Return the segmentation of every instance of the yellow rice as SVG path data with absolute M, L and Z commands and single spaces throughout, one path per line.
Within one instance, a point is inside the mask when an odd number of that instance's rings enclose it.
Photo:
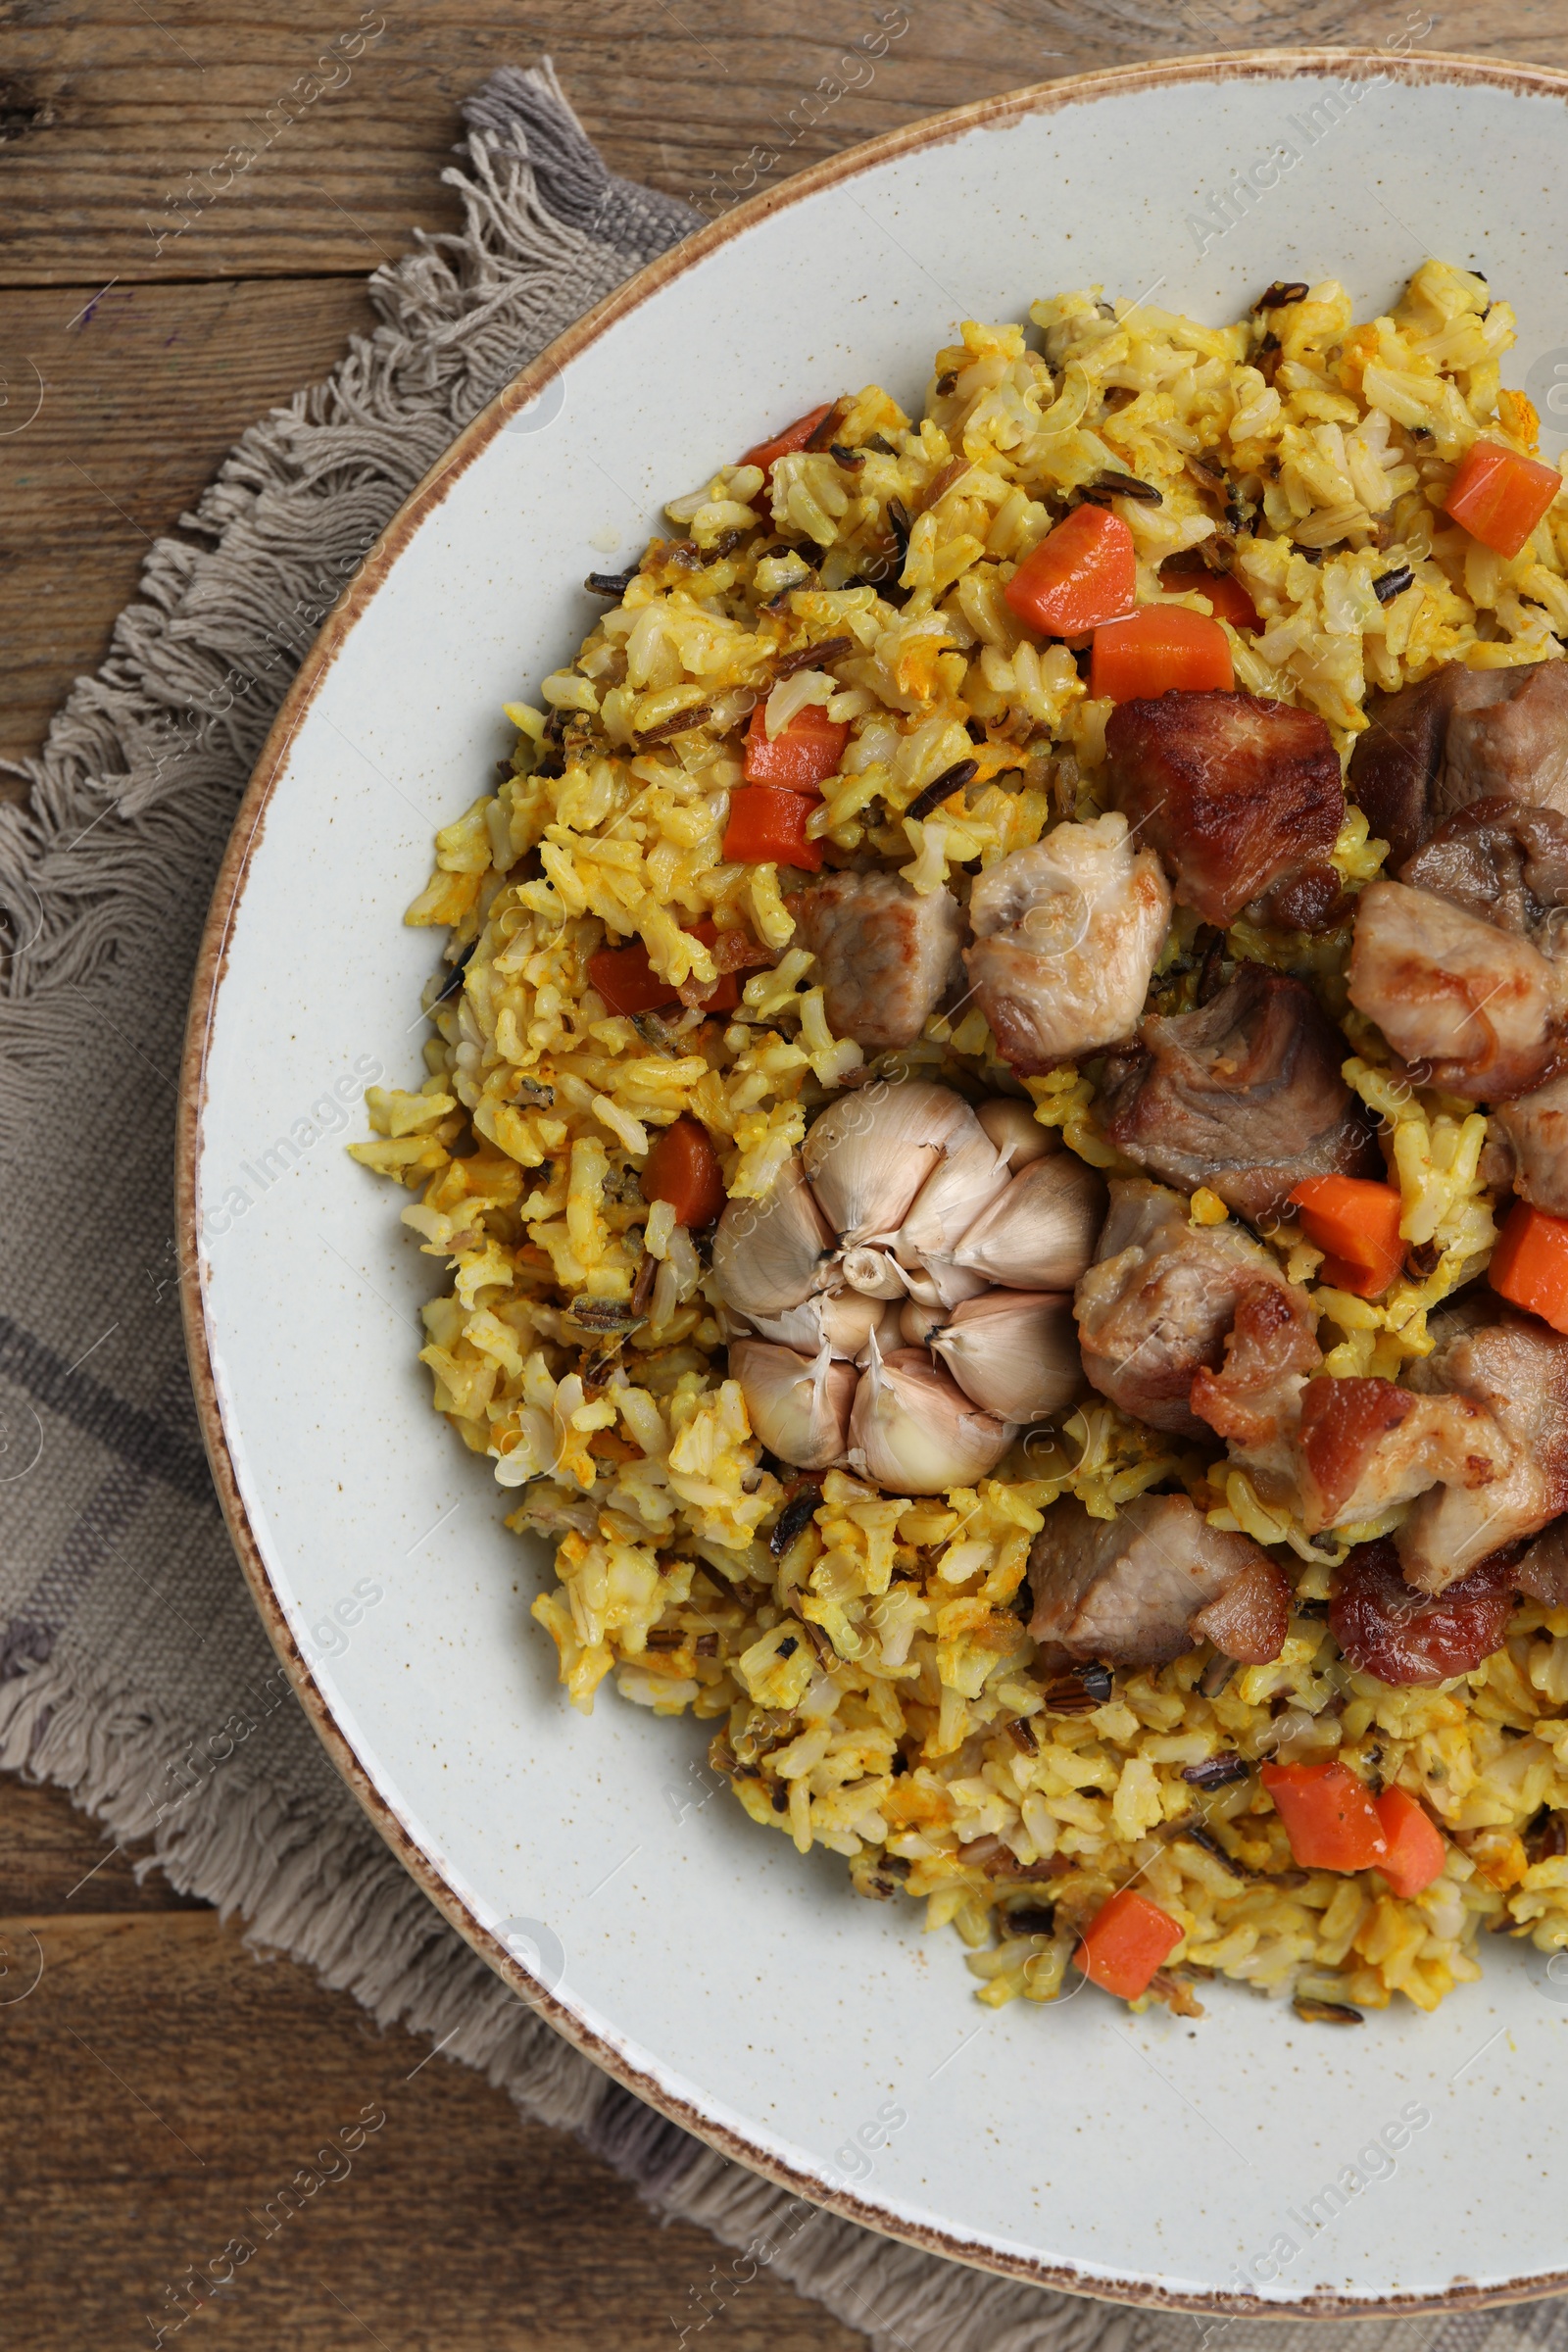
M 775 1558 L 766 1540 L 784 1499 L 724 1371 L 710 1277 L 667 1210 L 643 1203 L 636 1173 L 656 1132 L 688 1111 L 716 1139 L 730 1195 L 759 1199 L 862 1052 L 830 1033 L 808 956 L 792 947 L 791 876 L 720 859 L 741 726 L 784 655 L 832 635 L 854 641 L 834 680 L 805 678 L 852 739 L 810 830 L 935 889 L 956 866 L 985 867 L 1063 818 L 1095 814 L 1105 717 L 1064 647 L 1032 643 L 1002 589 L 1068 494 L 1112 469 L 1157 486 L 1163 504 L 1115 499 L 1139 549 L 1139 597 L 1209 609 L 1198 577 L 1173 594 L 1156 567 L 1214 528 L 1188 461 L 1212 455 L 1259 512 L 1235 560 L 1263 626 L 1230 640 L 1238 686 L 1319 711 L 1348 759 L 1370 686 L 1391 691 L 1452 660 L 1489 666 L 1559 658 L 1568 620 L 1568 507 L 1561 499 L 1512 563 L 1448 525 L 1440 501 L 1478 431 L 1533 452 L 1537 417 L 1498 378 L 1514 319 L 1477 276 L 1429 261 L 1390 315 L 1357 326 L 1332 280 L 1267 318 L 1282 345 L 1272 386 L 1256 364 L 1261 318 L 1217 328 L 1085 290 L 1034 304 L 1033 326 L 970 323 L 935 360 L 922 419 L 869 385 L 841 410 L 837 442 L 870 449 L 858 473 L 808 451 L 776 464 L 770 527 L 754 509 L 760 469 L 732 464 L 667 510 L 672 526 L 571 662 L 507 712 L 518 730 L 509 776 L 436 835 L 436 869 L 407 920 L 448 928 L 448 975 L 430 984 L 423 1086 L 368 1091 L 375 1139 L 355 1155 L 416 1194 L 403 1218 L 452 1279 L 424 1312 L 434 1404 L 516 1497 L 507 1525 L 556 1544 L 556 1583 L 534 1602 L 572 1702 L 586 1711 L 607 1676 L 628 1701 L 713 1725 L 712 1760 L 756 1823 L 843 1855 L 859 1892 L 923 1900 L 929 1927 L 956 1926 L 986 2003 L 1056 1996 L 1081 1925 L 1133 1878 L 1185 1931 L 1159 1993 L 1183 2006 L 1205 1975 L 1367 2007 L 1401 1992 L 1425 2009 L 1476 1975 L 1481 1928 L 1568 1944 L 1568 1857 L 1531 1859 L 1521 1833 L 1543 1807 L 1568 1811 L 1568 1613 L 1519 1606 L 1504 1649 L 1450 1685 L 1396 1690 L 1346 1667 L 1321 1619 L 1331 1564 L 1397 1516 L 1312 1543 L 1234 1470 L 1094 1402 L 1021 1443 L 978 1489 L 912 1501 L 830 1472 L 815 1516 Z M 1153 1485 L 1183 1485 L 1220 1527 L 1246 1529 L 1293 1567 L 1298 1605 L 1283 1654 L 1205 1698 L 1196 1687 L 1208 1653 L 1117 1679 L 1106 1704 L 1058 1712 L 1016 1607 L 1042 1513 L 1068 1492 L 1102 1517 Z M 1380 1117 L 1410 1242 L 1436 1245 L 1436 1271 L 1373 1303 L 1316 1287 L 1329 1372 L 1390 1375 L 1430 1349 L 1429 1310 L 1485 1263 L 1494 1237 L 1480 1113 L 1394 1079 L 1382 1040 L 1346 1007 L 1346 930 L 1315 942 L 1235 926 L 1229 952 L 1311 972 L 1348 1038 L 1347 1078 Z M 1202 1795 L 1181 1772 L 1221 1750 L 1304 1761 L 1338 1752 L 1372 1782 L 1418 1794 L 1449 1834 L 1445 1875 L 1415 1900 L 1395 1900 L 1378 1878 L 1299 1871 L 1256 1776 Z M 751 929 L 781 960 L 746 977 L 738 1014 L 633 1023 L 591 992 L 588 956 L 638 936 L 670 987 L 715 975 L 692 923 Z M 1017 1092 L 977 1010 L 874 1066 Z M 1038 1115 L 1091 1161 L 1117 1164 L 1094 1122 L 1091 1078 L 1069 1068 L 1028 1083 Z M 650 1314 L 609 1358 L 591 1303 L 627 1301 L 645 1250 L 660 1262 Z M 1350 808 L 1335 857 L 1352 892 L 1378 872 L 1385 849 Z M 921 820 L 903 813 L 931 779 L 974 758 L 976 784 Z M 1192 1002 L 1181 914 L 1154 994 L 1168 1011 Z M 1311 1284 L 1319 1254 L 1288 1224 L 1267 1237 L 1292 1278 Z M 1372 582 L 1408 564 L 1412 583 L 1383 605 Z M 690 731 L 639 742 L 685 711 L 708 716 Z M 913 519 L 901 573 L 891 507 Z M 1195 1221 L 1227 1213 L 1200 1190 Z

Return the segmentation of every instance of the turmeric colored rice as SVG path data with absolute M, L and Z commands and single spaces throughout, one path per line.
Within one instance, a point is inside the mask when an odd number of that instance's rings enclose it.
M 924 888 L 987 867 L 1063 819 L 1094 817 L 1106 716 L 1066 646 L 1032 643 L 1002 591 L 1071 494 L 1110 473 L 1157 486 L 1161 499 L 1113 498 L 1137 543 L 1140 598 L 1209 611 L 1200 575 L 1158 569 L 1216 528 L 1201 466 L 1221 466 L 1252 510 L 1233 562 L 1262 625 L 1229 635 L 1237 686 L 1319 712 L 1348 760 L 1371 687 L 1391 691 L 1451 662 L 1491 667 L 1561 658 L 1568 621 L 1568 502 L 1560 499 L 1512 562 L 1470 541 L 1440 510 L 1454 468 L 1480 432 L 1533 452 L 1538 419 L 1500 380 L 1513 316 L 1474 274 L 1431 261 L 1390 314 L 1358 325 L 1338 283 L 1222 328 L 1084 290 L 1035 302 L 1028 326 L 969 322 L 936 358 L 918 418 L 874 384 L 836 404 L 832 443 L 760 466 L 729 463 L 683 498 L 574 657 L 514 705 L 511 768 L 436 836 L 436 868 L 406 919 L 446 930 L 445 970 L 427 986 L 423 1083 L 368 1091 L 374 1137 L 354 1154 L 413 1195 L 402 1218 L 449 1280 L 423 1311 L 434 1403 L 508 1494 L 508 1527 L 555 1546 L 555 1578 L 533 1604 L 572 1704 L 587 1712 L 607 1679 L 624 1701 L 711 1726 L 710 1763 L 758 1826 L 842 1855 L 858 1893 L 921 1901 L 927 1927 L 956 1927 L 982 2002 L 1057 1998 L 1084 1924 L 1133 1878 L 1184 1932 L 1150 1994 L 1193 2015 L 1208 1978 L 1363 2011 L 1402 1994 L 1425 2010 L 1477 1975 L 1481 1930 L 1568 1945 L 1568 1856 L 1540 1823 L 1568 1813 L 1568 1612 L 1518 1604 L 1505 1646 L 1456 1682 L 1396 1690 L 1346 1665 L 1324 1621 L 1332 1566 L 1390 1520 L 1314 1539 L 1255 1495 L 1245 1473 L 1094 1400 L 1027 1435 L 977 1488 L 911 1499 L 830 1470 L 811 1512 L 781 1525 L 793 1475 L 765 1458 L 726 1366 L 710 1272 L 690 1235 L 638 1188 L 652 1138 L 688 1112 L 715 1139 L 729 1196 L 761 1200 L 820 1107 L 867 1073 L 861 1047 L 830 1033 L 810 956 L 793 944 L 790 872 L 721 859 L 742 729 L 784 657 L 829 636 L 853 642 L 826 706 L 851 741 L 808 830 Z M 1064 1494 L 1100 1517 L 1161 1486 L 1263 1544 L 1292 1570 L 1297 1606 L 1283 1653 L 1203 1696 L 1204 1649 L 1156 1670 L 1116 1672 L 1102 1703 L 1036 1669 L 1024 1579 L 1031 1539 Z M 1393 1374 L 1432 1348 L 1426 1317 L 1495 1241 L 1482 1112 L 1405 1083 L 1344 993 L 1348 927 L 1310 940 L 1240 922 L 1227 951 L 1309 976 L 1347 1038 L 1346 1078 L 1378 1116 L 1408 1242 L 1434 1269 L 1372 1303 L 1313 1281 L 1320 1255 L 1290 1223 L 1267 1239 L 1288 1276 L 1312 1290 L 1329 1372 Z M 1442 1878 L 1400 1901 L 1377 1876 L 1299 1869 L 1256 1772 L 1204 1792 L 1183 1771 L 1231 1750 L 1246 1761 L 1342 1758 L 1373 1785 L 1418 1795 L 1449 1840 Z M 716 980 L 715 946 L 737 931 L 774 954 L 724 1014 L 615 1015 L 588 978 L 594 952 L 639 939 L 670 990 Z M 944 1080 L 965 1094 L 1023 1092 L 973 1006 L 873 1067 Z M 1026 1082 L 1038 1117 L 1098 1167 L 1119 1165 L 1095 1124 L 1090 1077 L 1070 1067 Z M 1380 872 L 1386 848 L 1350 808 L 1334 858 L 1352 895 Z M 1155 986 L 1165 1011 L 1192 1004 L 1191 918 L 1180 910 Z M 907 816 L 924 787 L 961 760 L 977 762 L 966 798 Z M 1410 583 L 1384 603 L 1372 583 L 1406 565 Z M 1190 1216 L 1218 1223 L 1225 1205 L 1200 1189 Z M 738 419 L 737 444 L 775 419 Z

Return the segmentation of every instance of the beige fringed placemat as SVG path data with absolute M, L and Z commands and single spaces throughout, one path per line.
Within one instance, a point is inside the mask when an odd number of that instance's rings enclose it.
M 1141 2313 L 1015 2285 L 904 2248 L 802 2205 L 706 2149 L 613 2085 L 517 2001 L 449 1929 L 392 1858 L 318 1747 L 255 1617 L 211 1493 L 181 1351 L 172 1230 L 173 1084 L 192 965 L 213 880 L 240 793 L 299 659 L 341 582 L 443 448 L 527 359 L 611 288 L 697 225 L 684 205 L 608 174 L 548 67 L 497 72 L 468 103 L 463 168 L 449 171 L 466 221 L 369 281 L 381 324 L 320 384 L 248 432 L 184 528 L 190 537 L 158 542 L 98 677 L 79 682 L 28 775 L 30 804 L 0 808 L 0 1764 L 61 1785 L 118 1839 L 148 1839 L 173 1886 L 241 1914 L 257 1941 L 283 1949 L 506 2087 L 525 2114 L 576 2131 L 662 2213 L 703 2223 L 721 2243 L 680 2321 L 685 2340 L 706 2331 L 765 2269 L 899 2352 L 1291 2352 L 1331 2339 L 1348 2352 L 1498 2352 L 1568 2333 L 1561 2304 L 1449 2320 L 1311 2327 Z

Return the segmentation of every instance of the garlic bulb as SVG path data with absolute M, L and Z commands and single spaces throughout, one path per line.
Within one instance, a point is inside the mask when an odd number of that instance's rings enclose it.
M 955 1487 L 971 1485 L 997 1465 L 1011 1440 L 1012 1429 L 976 1408 L 922 1349 L 897 1349 L 885 1357 L 873 1343 L 868 1369 L 860 1376 L 849 1427 L 849 1458 L 853 1468 L 890 1491 L 912 1495 L 942 1493 Z
M 1030 1163 L 1012 1178 L 1007 1188 L 980 1216 L 954 1252 L 956 1265 L 983 1274 L 991 1281 L 1023 1291 L 1069 1291 L 1091 1261 L 1105 1208 L 1105 1187 L 1100 1176 L 1074 1154 L 1065 1152 Z
M 879 1085 L 842 1098 L 818 1117 L 806 1138 L 802 1153 L 805 1171 L 822 1211 L 846 1247 L 896 1233 L 931 1170 L 977 1124 L 967 1103 L 950 1089 L 922 1082 Z
M 804 1469 L 824 1469 L 845 1459 L 847 1427 L 858 1377 L 853 1364 L 833 1358 L 825 1345 L 814 1361 L 795 1350 L 760 1341 L 748 1340 L 734 1343 L 729 1349 L 729 1375 L 740 1383 L 754 1433 L 774 1455 Z
M 1063 1149 L 1058 1132 L 1041 1125 L 1028 1102 L 1013 1098 L 998 1097 L 978 1104 L 976 1114 L 980 1125 L 1012 1173 L 1024 1165 Z
M 771 1192 L 761 1200 L 730 1200 L 719 1221 L 712 1244 L 712 1267 L 726 1301 L 749 1318 L 778 1315 L 832 1282 L 831 1258 L 834 1237 L 819 1208 L 797 1152 L 786 1162 Z
M 764 1202 L 731 1201 L 715 1231 L 710 1291 L 756 1433 L 779 1459 L 812 1470 L 844 1461 L 894 1494 L 929 1494 L 971 1484 L 997 1465 L 1019 1425 L 1056 1412 L 1076 1395 L 1083 1378 L 1069 1291 L 1093 1256 L 1105 1195 L 1101 1177 L 1038 1126 L 1023 1103 L 997 1099 L 974 1109 L 951 1087 L 906 1081 L 841 1098 L 817 1119 Z
M 1075 1397 L 1084 1380 L 1070 1295 L 994 1289 L 960 1303 L 949 1318 L 923 1336 L 969 1397 L 990 1412 L 1016 1424 L 1041 1419 L 1058 1411 Z M 904 1313 L 923 1314 L 925 1310 L 914 1306 Z

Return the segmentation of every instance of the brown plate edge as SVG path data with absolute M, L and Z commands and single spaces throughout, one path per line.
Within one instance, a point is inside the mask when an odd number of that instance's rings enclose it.
M 182 1054 L 176 1131 L 175 1204 L 183 1327 L 199 1422 L 222 1515 L 263 1624 L 328 1755 L 378 1832 L 431 1901 L 486 1963 L 576 2048 L 619 2083 L 717 2152 L 811 2204 L 924 2252 L 1060 2291 L 1125 2305 L 1265 2318 L 1345 2319 L 1488 2308 L 1544 2298 L 1568 2288 L 1568 2270 L 1484 2287 L 1459 2280 L 1441 2294 L 1356 2298 L 1322 2291 L 1287 2303 L 1254 2295 L 1183 2293 L 1148 2281 L 1101 2279 L 901 2219 L 784 2162 L 663 2087 L 585 2025 L 492 1936 L 451 1887 L 366 1773 L 294 1640 L 243 1504 L 222 1420 L 208 1337 L 196 1227 L 197 1165 L 210 1036 L 230 937 L 271 796 L 301 726 L 342 644 L 418 526 L 484 448 L 570 361 L 707 255 L 787 206 L 902 156 L 1065 106 L 1198 79 L 1286 80 L 1338 70 L 1348 78 L 1364 78 L 1366 67 L 1402 82 L 1483 82 L 1518 95 L 1568 98 L 1568 71 L 1454 53 L 1396 59 L 1377 49 L 1299 47 L 1237 52 L 1095 71 L 983 99 L 881 135 L 809 167 L 730 211 L 638 271 L 554 341 L 481 411 L 413 492 L 366 556 L 308 652 L 267 738 L 225 849 L 197 957 Z

